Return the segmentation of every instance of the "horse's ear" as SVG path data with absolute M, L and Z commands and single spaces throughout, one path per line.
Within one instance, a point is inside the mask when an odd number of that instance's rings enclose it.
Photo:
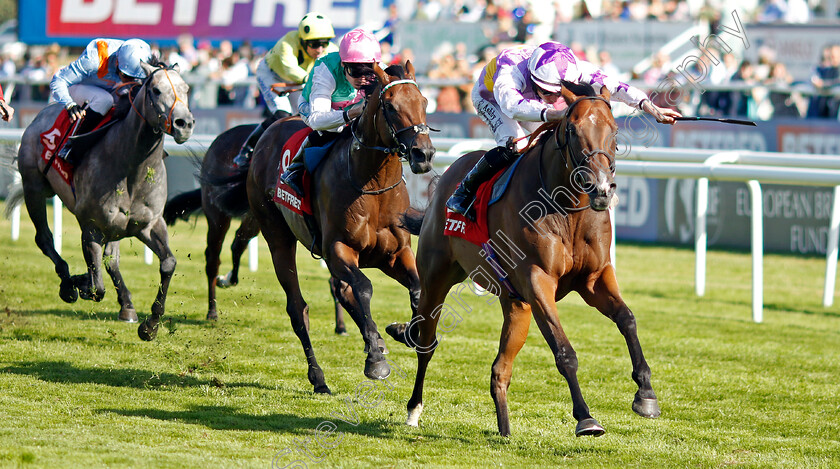
M 413 65 L 410 60 L 406 60 L 406 69 L 407 77 L 412 80 L 416 79 L 415 78 L 415 70 Z
M 383 86 L 389 83 L 390 81 L 389 77 L 388 76 L 381 68 L 378 63 L 374 63 L 374 71 L 381 85 Z
M 141 60 L 140 65 L 142 69 L 143 69 L 146 74 L 146 76 L 148 76 L 154 71 L 155 67 Z
M 600 96 L 605 99 L 609 102 L 611 98 L 611 94 L 606 85 L 602 86 L 600 92 Z
M 573 93 L 567 86 L 563 86 L 561 89 L 561 95 L 564 99 L 566 103 L 570 105 L 571 104 L 579 97 Z

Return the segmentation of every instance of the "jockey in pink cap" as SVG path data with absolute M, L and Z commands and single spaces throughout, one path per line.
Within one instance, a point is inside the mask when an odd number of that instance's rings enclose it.
M 544 122 L 561 120 L 566 112 L 555 107 L 561 102 L 562 79 L 574 83 L 607 86 L 614 100 L 622 102 L 651 114 L 660 123 L 675 124 L 674 118 L 681 116 L 677 111 L 656 107 L 644 92 L 606 75 L 593 64 L 576 58 L 573 52 L 561 43 L 551 41 L 538 46 L 527 45 L 514 47 L 504 50 L 484 67 L 472 91 L 472 100 L 477 113 L 493 132 L 497 146 L 486 153 L 474 166 L 447 202 L 447 209 L 473 219 L 472 206 L 477 188 L 499 170 L 510 164 L 519 156 L 511 142 L 532 132 Z
M 379 43 L 370 32 L 359 28 L 350 31 L 341 39 L 338 52 L 332 52 L 318 59 L 305 84 L 301 102 L 298 109 L 303 120 L 313 131 L 281 177 L 282 181 L 299 193 L 302 193 L 298 180 L 303 168 L 303 147 L 323 145 L 330 140 L 348 124 L 362 113 L 364 95 L 376 86 L 377 80 L 373 66 L 381 61 L 381 51 Z

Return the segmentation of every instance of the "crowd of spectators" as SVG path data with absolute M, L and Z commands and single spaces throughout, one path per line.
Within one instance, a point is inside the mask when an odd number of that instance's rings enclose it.
M 445 19 L 468 22 L 482 22 L 486 43 L 477 50 L 469 50 L 465 44 L 444 42 L 433 49 L 428 66 L 416 72 L 430 101 L 430 112 L 473 112 L 470 96 L 472 85 L 483 67 L 504 47 L 525 42 L 537 43 L 550 39 L 556 23 L 589 18 L 605 18 L 620 21 L 647 19 L 666 21 L 719 20 L 720 14 L 714 0 L 595 0 L 591 1 L 525 0 L 419 0 L 415 11 L 401 17 L 395 3 L 390 4 L 386 21 L 375 33 L 382 43 L 384 64 L 401 63 L 415 57 L 411 49 L 399 47 L 400 23 L 405 20 L 434 21 Z M 659 105 L 674 105 L 687 114 L 743 116 L 754 119 L 801 116 L 838 118 L 840 99 L 830 92 L 840 87 L 840 45 L 826 45 L 809 83 L 795 83 L 784 64 L 776 61 L 774 50 L 763 47 L 755 64 L 729 53 L 714 52 L 719 60 L 714 64 L 708 63 L 708 55 L 703 55 L 704 63 L 695 65 L 708 67 L 705 89 L 699 90 L 686 86 L 668 94 L 669 102 L 659 101 Z M 183 34 L 174 45 L 161 48 L 153 43 L 154 51 L 167 63 L 178 64 L 182 73 L 192 85 L 192 104 L 197 107 L 236 106 L 250 108 L 263 106 L 253 79 L 258 61 L 266 51 L 247 42 L 236 45 L 226 40 L 215 43 Z M 56 45 L 23 47 L 9 43 L 0 49 L 0 82 L 13 76 L 31 83 L 13 88 L 12 101 L 46 101 L 49 96 L 48 81 L 55 71 L 75 58 L 77 51 Z M 670 57 L 662 53 L 656 54 L 647 69 L 639 73 L 618 69 L 608 51 L 588 49 L 574 41 L 569 45 L 578 57 L 595 63 L 608 74 L 651 91 L 663 82 L 681 83 Z M 805 0 L 744 0 L 735 2 L 756 21 L 797 21 L 820 12 L 810 8 Z M 555 13 L 535 15 L 534 11 Z M 811 92 L 800 92 L 806 85 Z

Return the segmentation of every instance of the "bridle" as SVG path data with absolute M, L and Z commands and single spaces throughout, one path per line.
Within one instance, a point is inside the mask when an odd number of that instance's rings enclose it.
M 415 142 L 418 135 L 427 135 L 432 131 L 440 131 L 437 129 L 432 128 L 425 123 L 417 124 L 405 127 L 397 130 L 391 119 L 387 110 L 384 98 L 384 93 L 389 89 L 397 85 L 406 84 L 410 84 L 420 88 L 415 81 L 410 79 L 402 79 L 393 81 L 382 87 L 379 93 L 379 109 L 384 118 L 390 136 L 395 145 L 394 147 L 372 146 L 367 146 L 356 133 L 358 119 L 351 124 L 351 131 L 355 142 L 359 144 L 362 148 L 380 151 L 390 154 L 396 154 L 402 160 L 408 160 L 408 155 Z M 402 143 L 398 138 L 400 134 L 410 130 L 414 132 L 409 145 Z M 374 127 L 376 127 L 375 118 L 380 113 L 374 114 Z
M 162 112 L 157 109 L 156 102 L 150 86 L 148 86 L 155 73 L 162 71 L 174 70 L 174 65 L 170 66 L 159 66 L 149 73 L 140 85 L 145 91 L 146 102 L 151 103 L 152 110 L 156 113 L 157 121 L 157 125 L 153 125 L 146 119 L 145 115 L 138 110 L 134 104 L 136 98 L 132 98 L 132 94 L 129 92 L 129 100 L 132 108 L 144 121 L 148 125 L 152 127 L 155 133 L 159 133 L 163 132 L 169 134 L 172 132 L 172 114 L 178 102 L 183 102 L 178 95 L 169 75 L 165 74 L 173 92 L 175 99 L 168 112 Z M 133 83 L 132 88 L 139 85 Z
M 585 156 L 579 161 L 575 158 L 570 143 L 574 131 L 570 119 L 572 109 L 579 103 L 586 100 L 603 101 L 611 110 L 611 105 L 609 101 L 601 96 L 583 96 L 572 102 L 566 109 L 564 116 L 557 124 L 554 129 L 553 137 L 563 159 L 564 164 L 568 168 L 567 160 L 572 162 L 572 170 L 576 169 L 592 156 L 597 154 L 601 154 L 607 157 L 610 162 L 610 168 L 614 173 L 615 161 L 615 157 L 604 150 L 599 148 L 588 152 L 580 152 Z M 540 186 L 545 191 L 550 192 L 546 186 L 544 179 L 542 167 L 543 155 L 546 145 L 543 145 L 540 151 L 540 155 L 538 167 Z M 568 212 L 574 212 L 586 210 L 590 205 L 576 207 L 562 207 Z M 559 131 L 562 124 L 563 132 Z M 563 140 L 560 139 L 562 134 Z
M 377 146 L 371 146 L 364 143 L 357 133 L 359 119 L 351 121 L 350 128 L 354 141 L 359 147 L 369 150 L 381 151 L 387 154 L 396 154 L 400 160 L 408 161 L 410 151 L 419 135 L 428 135 L 432 131 L 440 131 L 429 126 L 425 122 L 397 129 L 389 115 L 384 97 L 384 93 L 389 89 L 398 85 L 409 84 L 419 88 L 416 82 L 410 79 L 399 79 L 391 82 L 383 86 L 379 92 L 379 111 L 374 116 L 373 128 L 379 128 L 376 124 L 376 117 L 381 113 L 383 117 L 391 139 L 395 145 L 391 147 Z M 389 191 L 405 180 L 402 176 L 396 183 L 384 188 L 372 191 L 367 191 L 359 187 L 351 177 L 351 181 L 355 189 L 365 195 L 376 195 Z M 399 135 L 407 131 L 414 131 L 408 146 L 399 140 Z M 348 174 L 351 174 L 351 165 L 350 150 L 348 150 L 347 167 Z

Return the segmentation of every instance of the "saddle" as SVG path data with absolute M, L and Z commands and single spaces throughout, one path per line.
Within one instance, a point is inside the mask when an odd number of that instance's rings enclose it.
M 521 155 L 514 163 L 498 172 L 487 181 L 480 185 L 476 192 L 476 198 L 473 206 L 476 216 L 476 222 L 471 221 L 463 215 L 447 210 L 444 228 L 444 235 L 459 237 L 479 246 L 489 241 L 489 231 L 487 214 L 489 206 L 497 202 L 504 194 L 508 188 L 512 177 L 522 159 Z
M 113 107 L 92 131 L 79 135 L 69 136 L 73 126 L 66 111 L 60 112 L 52 126 L 40 135 L 40 139 L 43 148 L 41 157 L 47 164 L 44 170 L 45 174 L 53 167 L 67 184 L 71 184 L 73 169 L 80 162 L 81 158 L 96 142 L 100 140 L 110 127 L 120 119 L 115 117 L 115 111 Z M 57 154 L 66 143 L 68 139 L 72 139 L 76 157 L 73 161 L 66 161 L 56 158 Z

